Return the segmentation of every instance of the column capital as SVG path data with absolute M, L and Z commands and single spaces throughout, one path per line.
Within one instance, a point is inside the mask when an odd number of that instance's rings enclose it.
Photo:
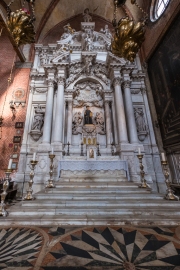
M 54 79 L 53 78 L 49 78 L 47 79 L 48 87 L 54 86 Z
M 46 66 L 44 67 L 47 77 L 50 78 L 48 77 L 53 77 L 53 79 L 56 71 L 56 69 L 50 66 Z
M 34 48 L 35 50 L 35 54 L 39 54 L 39 52 L 41 52 L 43 45 L 41 44 L 36 44 Z
M 59 85 L 63 85 L 64 87 L 65 83 L 65 78 L 61 76 L 57 78 L 57 84 Z
M 112 101 L 113 100 L 104 100 L 104 104 L 106 104 L 110 105 Z
M 122 75 L 128 75 L 134 70 L 134 66 L 124 66 L 126 67 L 122 67 L 121 72 Z
M 31 85 L 30 88 L 30 92 L 33 93 L 34 93 L 36 89 L 35 85 Z
M 116 77 L 113 79 L 113 83 L 114 87 L 118 85 L 121 86 L 122 80 L 120 77 Z
M 124 80 L 122 84 L 123 89 L 130 88 L 131 86 L 131 80 Z

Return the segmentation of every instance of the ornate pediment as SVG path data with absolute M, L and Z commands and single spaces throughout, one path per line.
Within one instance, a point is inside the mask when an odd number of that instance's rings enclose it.
M 64 32 L 59 41 L 57 41 L 58 47 L 58 49 L 56 53 L 60 54 L 63 53 L 63 49 L 70 51 L 70 52 L 77 51 L 99 52 L 108 51 L 110 50 L 111 39 L 112 35 L 107 25 L 106 25 L 104 29 L 102 29 L 98 32 L 94 31 L 94 23 L 88 22 L 84 22 L 80 24 L 82 30 L 77 32 L 73 29 L 71 27 L 69 24 L 65 26 L 64 27 Z
M 52 63 L 69 63 L 70 60 L 69 55 L 70 53 L 65 51 L 62 49 L 60 50 L 58 50 L 54 59 L 51 60 Z

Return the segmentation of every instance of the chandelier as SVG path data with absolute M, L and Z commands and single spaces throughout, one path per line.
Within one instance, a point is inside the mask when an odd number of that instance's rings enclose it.
M 122 57 L 130 61 L 131 62 L 133 62 L 136 56 L 136 55 L 145 39 L 145 26 L 147 22 L 148 18 L 148 16 L 146 12 L 136 3 L 136 0 L 131 0 L 131 4 L 137 6 L 141 11 L 144 15 L 142 22 L 136 22 L 131 18 L 129 16 L 126 11 L 125 6 L 125 4 L 126 0 L 113 0 L 115 8 L 114 13 L 114 18 L 112 22 L 113 26 L 115 29 L 115 33 L 114 38 L 111 43 L 112 53 L 118 56 L 118 57 Z M 126 16 L 120 19 L 118 23 L 116 18 L 117 12 L 117 7 L 120 7 L 118 6 L 122 6 L 125 11 Z
M 35 15 L 34 6 L 35 0 L 24 0 L 24 1 L 22 5 L 22 9 L 17 10 L 13 12 L 11 11 L 10 7 L 14 0 L 10 0 L 12 1 L 8 4 L 7 11 L 7 25 L 8 29 L 12 35 L 14 40 L 17 45 L 18 46 L 26 44 L 34 43 L 35 41 L 35 31 L 33 22 L 35 21 Z M 31 12 L 26 8 L 25 7 L 26 2 L 29 4 Z

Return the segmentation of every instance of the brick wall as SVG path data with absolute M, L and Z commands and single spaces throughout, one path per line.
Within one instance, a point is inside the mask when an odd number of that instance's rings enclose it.
M 15 129 L 15 122 L 25 122 L 27 102 L 24 107 L 20 106 L 16 108 L 16 112 L 15 119 L 11 120 L 13 115 L 10 108 L 10 101 L 15 99 L 13 96 L 14 91 L 18 88 L 24 89 L 24 97 L 18 100 L 20 101 L 24 100 L 28 101 L 28 91 L 29 77 L 30 69 L 24 68 L 13 68 L 12 76 L 12 80 L 8 88 L 8 80 L 13 62 L 13 60 L 18 61 L 12 46 L 8 38 L 4 32 L 0 38 L 0 116 L 3 110 L 3 115 L 4 120 L 3 121 L 1 137 L 0 142 L 0 177 L 4 176 L 4 171 L 7 167 L 10 156 L 14 153 L 19 155 L 20 147 L 20 143 L 16 143 L 17 149 L 15 153 L 14 150 L 13 136 L 23 136 L 23 129 Z M 18 158 L 12 160 L 18 163 Z M 4 105 L 4 110 L 2 109 Z

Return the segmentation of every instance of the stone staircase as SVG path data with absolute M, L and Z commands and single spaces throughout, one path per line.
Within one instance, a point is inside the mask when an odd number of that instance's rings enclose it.
M 122 178 L 105 179 L 75 178 L 71 179 L 61 178 L 59 182 L 56 182 L 56 188 L 50 189 L 45 189 L 35 194 L 35 200 L 31 201 L 21 201 L 8 209 L 9 214 L 7 218 L 1 217 L 0 220 L 0 225 L 8 225 L 11 223 L 18 225 L 56 226 L 66 226 L 70 225 L 74 226 L 87 225 L 125 225 L 129 224 L 134 225 L 148 226 L 165 225 L 180 225 L 180 202 L 164 200 L 162 195 L 143 189 L 138 188 L 137 184 L 130 182 Z

